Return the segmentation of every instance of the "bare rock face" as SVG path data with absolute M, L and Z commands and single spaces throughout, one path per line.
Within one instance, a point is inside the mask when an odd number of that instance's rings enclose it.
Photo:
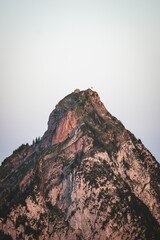
M 72 111 L 68 111 L 65 116 L 61 119 L 56 129 L 55 136 L 54 134 L 53 141 L 53 145 L 56 144 L 57 144 L 66 140 L 70 135 L 73 129 L 74 130 L 76 126 L 76 119 Z
M 37 143 L 31 146 L 27 145 L 23 145 L 8 158 L 3 162 L 0 168 L 0 239 L 11 239 L 16 240 L 20 239 L 31 240 L 37 239 L 42 240 L 76 240 L 80 239 L 91 240 L 130 240 L 141 239 L 156 240 L 160 239 L 160 165 L 140 141 L 123 126 L 121 122 L 114 117 L 106 110 L 97 93 L 89 89 L 85 91 L 75 91 L 58 103 L 55 109 L 50 115 L 48 123 L 48 128 L 41 140 Z

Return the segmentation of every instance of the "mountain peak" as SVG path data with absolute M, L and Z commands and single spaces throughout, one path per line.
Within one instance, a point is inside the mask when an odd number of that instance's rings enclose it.
M 92 103 L 101 104 L 100 98 L 97 93 L 98 92 L 92 91 L 94 90 L 89 89 L 82 91 L 76 89 L 75 91 L 68 95 L 64 98 L 57 104 L 55 109 L 58 113 L 58 111 L 64 112 L 70 109 L 74 108 L 74 106 L 80 104 L 80 105 L 84 104 L 84 106 L 86 102 L 92 101 Z
M 7 159 L 2 164 L 0 168 L 0 239 L 11 239 L 15 240 L 20 239 L 62 240 L 71 239 L 75 240 L 82 239 L 104 240 L 109 239 L 113 240 L 142 239 L 155 240 L 160 238 L 160 194 L 159 190 L 160 182 L 160 165 L 140 141 L 136 139 L 134 135 L 124 128 L 122 123 L 110 114 L 106 109 L 96 92 L 90 89 L 84 91 L 76 90 L 64 98 L 59 102 L 49 116 L 48 128 L 41 139 L 32 145 L 23 145 L 18 149 Z
M 88 89 L 84 91 L 76 90 L 64 98 L 57 104 L 55 108 L 50 115 L 48 123 L 48 129 L 46 133 L 44 135 L 42 139 L 44 139 L 47 141 L 44 141 L 46 146 L 59 143 L 58 142 L 64 141 L 74 128 L 79 126 L 84 123 L 85 119 L 88 118 L 88 114 L 95 111 L 103 111 L 105 115 L 106 113 L 107 115 L 107 111 L 104 106 L 100 99 L 99 95 L 94 91 L 90 89 Z

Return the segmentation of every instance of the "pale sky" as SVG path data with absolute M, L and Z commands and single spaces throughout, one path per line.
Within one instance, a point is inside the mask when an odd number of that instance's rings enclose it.
M 141 139 L 144 144 L 160 162 L 160 96 L 159 92 L 160 88 L 160 0 L 154 0 L 84 0 L 73 1 L 65 0 L 0 0 L 0 110 L 1 114 L 0 121 L 0 162 L 8 156 L 23 143 L 32 143 L 33 139 L 42 135 L 46 131 L 49 114 L 60 100 L 76 88 L 83 90 L 92 87 L 100 96 L 107 109 L 125 125 L 136 137 Z

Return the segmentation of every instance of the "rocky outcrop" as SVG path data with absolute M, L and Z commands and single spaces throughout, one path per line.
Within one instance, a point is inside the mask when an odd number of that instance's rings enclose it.
M 135 138 L 133 134 L 126 130 L 122 123 L 114 117 L 106 110 L 97 93 L 89 89 L 85 91 L 76 91 L 66 97 L 58 103 L 55 109 L 50 115 L 48 123 L 48 128 L 41 140 L 32 146 L 26 145 L 16 151 L 12 156 L 5 160 L 0 169 L 0 217 L 0 239 L 34 239 L 47 240 L 51 239 L 58 240 L 76 240 L 80 239 L 109 240 L 144 239 L 153 240 L 160 239 L 160 165 L 140 141 Z
M 76 122 L 77 122 L 75 117 L 74 116 L 72 111 L 68 111 L 65 116 L 61 119 L 56 129 L 53 139 L 53 145 L 56 144 L 57 144 L 64 141 L 69 137 L 70 138 L 71 138 L 73 134 L 74 136 L 74 131 L 76 127 Z

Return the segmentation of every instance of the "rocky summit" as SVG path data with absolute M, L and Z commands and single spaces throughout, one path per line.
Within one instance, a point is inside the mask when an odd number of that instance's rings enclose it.
M 0 168 L 0 239 L 27 240 L 136 240 L 156 240 L 160 239 L 160 165 L 145 147 L 140 140 L 136 139 L 134 135 L 126 129 L 121 122 L 114 117 L 107 111 L 96 92 L 89 89 L 85 91 L 77 90 L 66 97 L 58 103 L 53 111 L 50 115 L 48 123 L 48 128 L 41 139 L 36 139 L 32 145 L 27 144 L 19 147 L 11 156 L 4 160 Z

